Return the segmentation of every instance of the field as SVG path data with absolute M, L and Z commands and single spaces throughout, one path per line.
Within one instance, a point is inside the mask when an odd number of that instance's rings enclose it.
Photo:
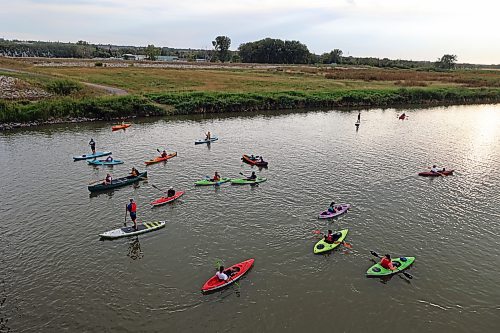
M 0 122 L 40 120 L 56 117 L 83 117 L 90 106 L 89 113 L 96 117 L 110 117 L 152 114 L 156 115 L 178 113 L 215 112 L 306 107 L 364 106 L 384 106 L 394 104 L 418 103 L 427 104 L 494 102 L 500 101 L 500 71 L 466 70 L 443 72 L 419 70 L 384 69 L 367 67 L 321 66 L 288 66 L 249 64 L 231 64 L 136 62 L 117 60 L 105 61 L 68 59 L 10 58 L 0 58 L 0 75 L 15 77 L 32 86 L 42 89 L 61 81 L 83 83 L 80 87 L 63 97 L 56 95 L 42 101 L 23 103 L 13 101 L 0 103 Z M 123 101 L 118 102 L 122 97 L 107 98 L 113 88 L 123 89 L 132 96 L 126 96 L 134 101 L 134 107 L 123 108 Z M 121 113 L 113 106 L 115 102 L 123 109 Z M 147 111 L 137 109 L 142 104 Z M 84 83 L 100 85 L 91 87 Z

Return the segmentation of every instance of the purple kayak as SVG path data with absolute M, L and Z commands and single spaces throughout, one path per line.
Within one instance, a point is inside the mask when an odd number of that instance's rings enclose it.
M 320 219 L 325 219 L 337 217 L 347 212 L 351 207 L 351 205 L 349 204 L 344 203 L 342 204 L 335 205 L 335 212 L 330 212 L 327 210 L 320 213 L 319 216 Z

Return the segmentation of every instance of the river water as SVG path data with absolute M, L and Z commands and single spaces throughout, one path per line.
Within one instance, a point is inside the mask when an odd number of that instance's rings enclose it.
M 343 332 L 383 332 L 396 328 L 404 332 L 496 332 L 500 324 L 500 240 L 500 105 L 473 105 L 404 110 L 382 109 L 362 110 L 360 130 L 355 130 L 356 111 L 269 112 L 135 121 L 127 131 L 111 132 L 109 123 L 71 124 L 0 133 L 0 193 L 2 230 L 0 234 L 0 332 L 246 332 L 302 332 L 321 328 Z M 91 197 L 86 187 L 90 181 L 104 178 L 107 169 L 116 177 L 126 174 L 132 166 L 144 171 L 143 161 L 155 156 L 157 148 L 164 147 L 179 154 L 168 162 L 147 167 L 149 181 Z M 123 225 L 125 205 L 131 196 L 137 201 L 139 221 L 166 220 L 168 225 L 162 230 L 130 239 L 100 241 L 97 234 Z M 255 266 L 239 283 L 218 292 L 203 296 L 199 288 L 213 274 L 217 258 L 229 265 L 255 257 Z M 410 270 L 412 281 L 400 275 L 383 280 L 365 277 L 365 272 L 373 263 L 369 251 L 417 257 Z M 193 182 L 217 171 L 230 178 L 254 170 L 269 180 L 257 186 L 194 187 Z M 312 250 L 316 240 L 314 230 L 350 229 L 346 239 L 353 249 L 340 248 L 327 255 L 314 255 Z M 127 163 L 110 168 L 88 166 L 85 161 L 73 162 L 72 156 L 87 153 L 90 137 L 96 141 L 98 150 L 111 150 L 114 157 Z M 317 220 L 317 214 L 332 201 L 352 203 L 351 212 L 334 221 Z M 166 190 L 170 185 L 187 193 L 175 203 L 151 209 L 148 203 L 162 195 L 153 185 Z M 416 173 L 435 163 L 457 171 L 452 177 L 420 178 Z M 253 169 L 239 160 L 243 153 L 262 155 L 269 161 L 269 169 Z M 193 143 L 209 130 L 221 139 L 209 147 Z M 404 121 L 398 120 L 397 115 L 404 111 L 410 116 Z

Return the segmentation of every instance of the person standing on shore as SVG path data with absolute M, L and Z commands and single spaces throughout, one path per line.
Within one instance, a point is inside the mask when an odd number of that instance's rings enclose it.
M 89 144 L 91 148 L 93 154 L 97 153 L 96 152 L 95 147 L 96 144 L 94 140 L 93 139 L 92 137 L 91 140 L 90 139 Z
M 134 229 L 137 231 L 136 214 L 137 206 L 133 199 L 131 197 L 130 202 L 127 206 L 126 204 L 126 210 L 128 211 L 132 221 L 134 224 Z

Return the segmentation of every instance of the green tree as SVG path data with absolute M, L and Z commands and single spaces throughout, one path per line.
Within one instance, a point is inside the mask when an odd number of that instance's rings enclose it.
M 454 69 L 457 60 L 457 56 L 455 55 L 446 54 L 439 58 L 435 65 L 438 68 L 447 70 Z
M 145 50 L 145 53 L 148 59 L 153 61 L 156 60 L 157 60 L 157 58 L 161 53 L 161 49 L 156 47 L 152 44 L 151 44 L 147 46 Z
M 222 62 L 228 61 L 230 59 L 230 55 L 229 48 L 231 43 L 231 39 L 229 37 L 225 36 L 217 36 L 213 42 L 212 40 L 212 44 L 214 48 L 215 52 L 217 58 Z

